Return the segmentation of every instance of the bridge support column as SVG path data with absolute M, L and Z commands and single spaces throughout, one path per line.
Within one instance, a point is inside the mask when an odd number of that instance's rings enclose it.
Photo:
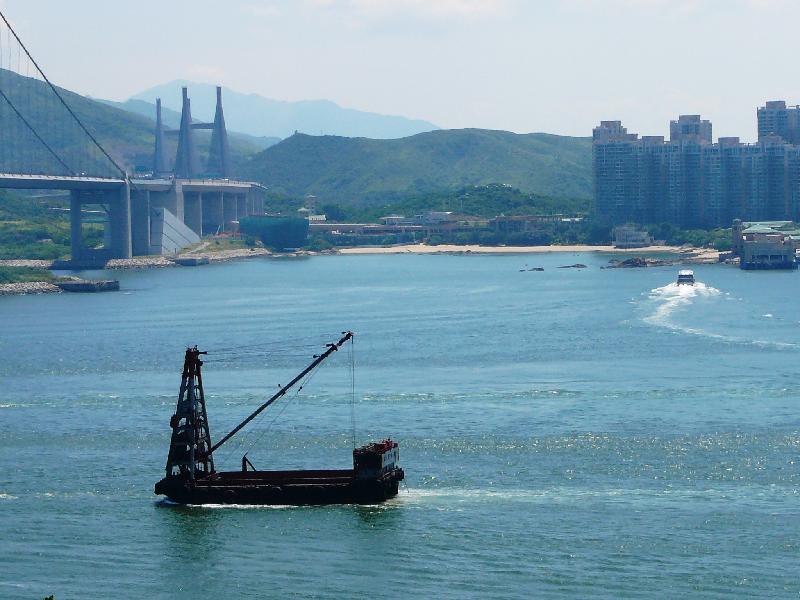
M 108 192 L 109 216 L 111 231 L 112 251 L 110 255 L 114 258 L 132 258 L 131 225 L 131 209 L 130 186 L 127 180 L 124 185 L 117 191 Z
M 223 196 L 221 192 L 200 193 L 201 202 L 203 205 L 203 216 L 202 225 L 203 235 L 211 235 L 224 228 L 223 200 Z
M 175 181 L 173 187 L 167 194 L 168 201 L 169 203 L 163 206 L 180 220 L 183 221 L 185 208 L 184 199 L 184 194 L 182 189 L 182 185 L 179 181 Z
M 184 212 L 183 220 L 186 226 L 196 233 L 199 237 L 203 235 L 203 210 L 200 193 L 186 192 L 182 194 L 183 198 Z
M 70 218 L 71 240 L 71 261 L 76 262 L 82 259 L 85 253 L 82 231 L 82 218 L 80 193 L 77 189 L 70 192 Z
M 132 247 L 133 255 L 139 256 L 149 254 L 150 242 L 150 216 L 151 204 L 149 191 L 137 191 L 132 194 L 131 208 L 132 230 Z
M 236 227 L 235 222 L 238 218 L 237 211 L 237 196 L 234 194 L 229 194 L 221 193 L 223 207 L 224 227 L 224 231 L 229 232 L 234 231 Z
M 237 210 L 237 219 L 241 219 L 248 216 L 247 205 L 247 198 L 246 194 L 236 194 Z

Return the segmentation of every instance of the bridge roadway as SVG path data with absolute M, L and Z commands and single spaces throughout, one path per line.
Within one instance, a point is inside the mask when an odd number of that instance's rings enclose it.
M 242 216 L 264 213 L 264 187 L 258 183 L 225 179 L 121 178 L 102 178 L 86 176 L 55 176 L 0 173 L 0 188 L 19 189 L 54 189 L 71 191 L 70 207 L 72 260 L 76 263 L 95 263 L 110 259 L 150 254 L 151 215 L 154 209 L 162 208 L 170 212 L 199 236 L 230 230 Z M 82 204 L 99 204 L 107 206 L 109 229 L 106 233 L 107 246 L 100 250 L 86 248 L 83 243 L 81 212 Z

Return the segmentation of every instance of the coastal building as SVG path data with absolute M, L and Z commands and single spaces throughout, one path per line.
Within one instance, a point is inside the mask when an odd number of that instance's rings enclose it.
M 632 225 L 617 226 L 613 230 L 613 243 L 614 247 L 623 249 L 636 248 L 642 248 L 652 245 L 653 239 L 647 231 Z
M 553 224 L 562 223 L 562 224 L 573 223 L 578 223 L 582 221 L 582 217 L 568 217 L 562 214 L 556 214 L 552 215 L 511 215 L 513 216 L 500 215 L 488 220 L 488 227 L 496 232 L 509 233 L 525 233 L 538 232 L 551 229 Z
M 593 132 L 594 215 L 599 222 L 611 225 L 630 223 L 671 223 L 684 228 L 728 227 L 734 218 L 749 221 L 774 220 L 800 220 L 800 107 L 787 108 L 783 101 L 772 101 L 758 109 L 759 141 L 752 144 L 742 143 L 738 137 L 723 137 L 712 143 L 712 124 L 698 115 L 683 115 L 670 122 L 670 138 L 668 142 L 661 136 L 641 136 L 627 131 L 620 121 L 602 121 Z
M 797 267 L 796 255 L 800 244 L 800 226 L 790 221 L 744 222 L 738 219 L 734 221 L 732 230 L 733 253 L 740 258 L 740 268 L 745 269 L 792 269 Z
M 385 216 L 378 219 L 385 225 L 413 225 L 413 219 L 406 217 L 402 215 L 396 215 L 391 215 Z

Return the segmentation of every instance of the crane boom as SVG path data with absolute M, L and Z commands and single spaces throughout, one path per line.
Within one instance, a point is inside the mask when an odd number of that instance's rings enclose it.
M 227 434 L 218 442 L 211 447 L 208 454 L 211 454 L 232 437 L 270 405 L 280 398 L 298 382 L 333 353 L 337 351 L 345 343 L 353 337 L 352 331 L 346 331 L 338 342 L 327 344 L 327 349 L 320 355 L 315 357 L 314 361 L 311 363 L 285 386 L 284 386 Z

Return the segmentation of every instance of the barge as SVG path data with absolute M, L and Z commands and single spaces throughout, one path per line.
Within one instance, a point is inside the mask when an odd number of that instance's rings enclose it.
M 200 355 L 207 354 L 194 347 L 186 350 L 181 385 L 176 410 L 170 421 L 172 432 L 165 477 L 155 484 L 154 492 L 178 504 L 315 505 L 350 503 L 365 504 L 379 503 L 397 495 L 400 481 L 405 477 L 399 465 L 399 445 L 390 438 L 353 449 L 353 469 L 329 470 L 262 471 L 255 469 L 246 454 L 241 461 L 241 471 L 215 471 L 213 452 L 220 447 L 348 341 L 352 344 L 353 332 L 345 332 L 339 341 L 327 345 L 327 349 L 299 374 L 216 443 L 212 445 L 209 429 L 202 380 Z

